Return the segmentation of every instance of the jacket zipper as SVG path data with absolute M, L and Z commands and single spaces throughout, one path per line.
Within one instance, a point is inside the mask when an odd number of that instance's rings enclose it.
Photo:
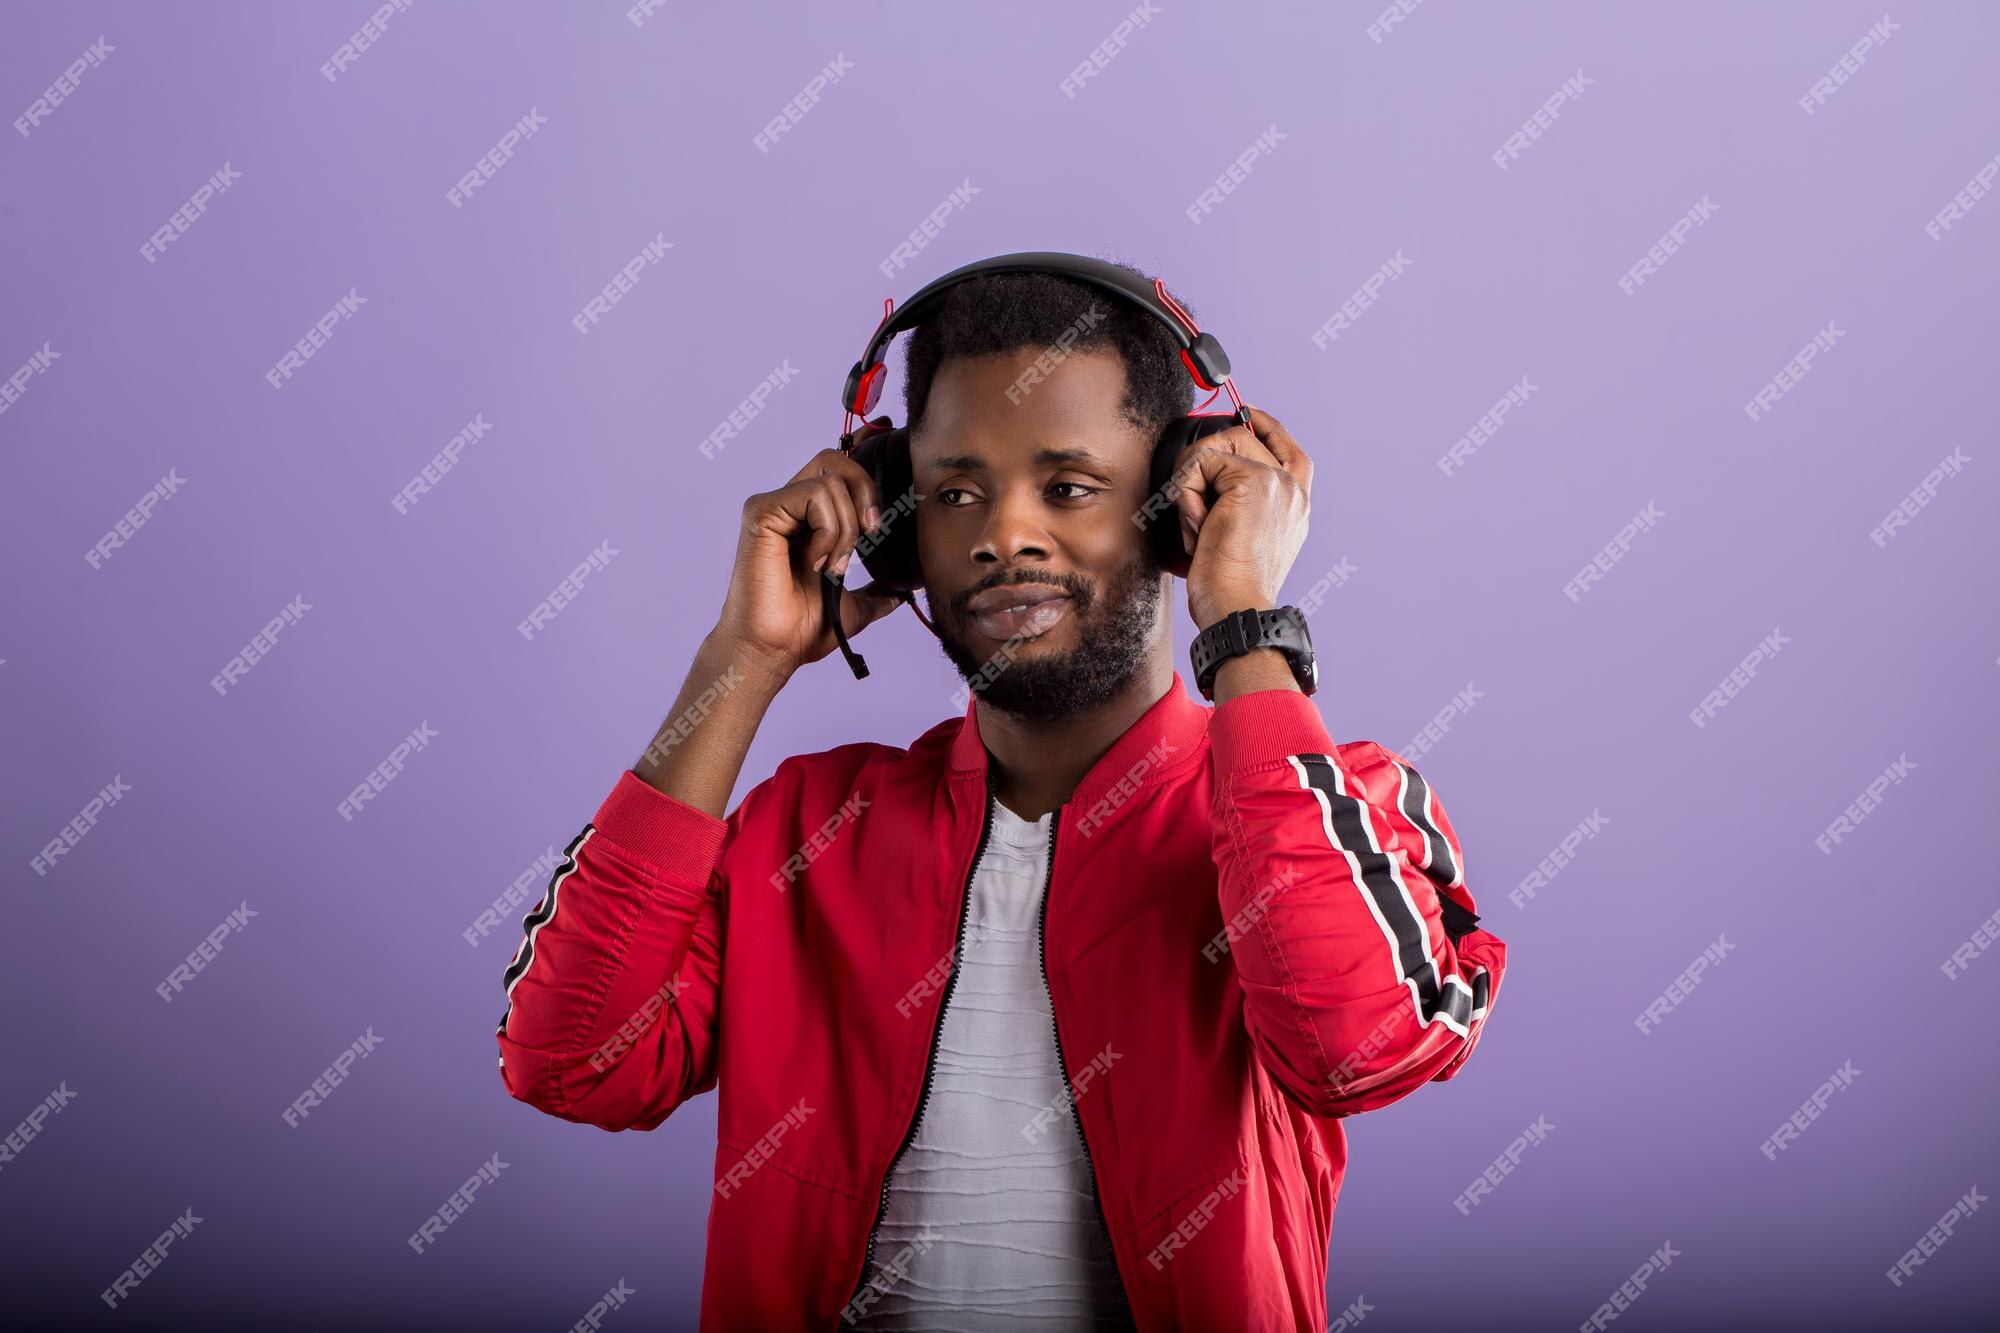
M 865 1290 L 874 1268 L 877 1234 L 887 1203 L 895 1166 L 910 1146 L 922 1118 L 932 1084 L 936 1054 L 943 1020 L 962 964 L 967 900 L 990 834 L 994 797 L 993 776 L 990 767 L 986 779 L 986 802 L 983 810 L 981 831 L 959 900 L 951 964 L 934 1022 L 918 1101 L 900 1144 L 885 1172 L 874 1220 L 871 1224 L 860 1281 L 842 1308 L 846 1308 Z
M 1065 1058 L 1047 970 L 1047 922 L 1056 848 L 1059 832 L 1069 803 L 1065 802 L 1059 807 L 1051 824 L 1048 861 L 1040 908 L 1040 959 L 1042 980 L 1050 1002 L 1051 1019 L 1059 1068 L 1066 1092 L 1072 1085 Z M 1101 1200 L 1094 1163 L 1075 1097 L 1071 1095 L 1068 1099 L 1077 1134 L 1082 1144 L 1097 1218 L 1104 1233 L 1107 1249 L 1127 1316 L 1132 1313 L 1130 1296 L 1118 1265 L 1115 1246 Z

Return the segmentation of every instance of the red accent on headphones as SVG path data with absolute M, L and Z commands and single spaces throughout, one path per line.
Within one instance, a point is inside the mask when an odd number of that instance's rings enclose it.
M 879 399 L 886 375 L 886 364 L 878 363 L 865 372 L 857 392 L 857 404 L 852 410 L 865 418 L 874 407 Z
M 1219 386 L 1208 382 L 1184 348 L 1179 354 L 1181 359 L 1197 386 L 1204 390 L 1213 392 L 1218 390 Z

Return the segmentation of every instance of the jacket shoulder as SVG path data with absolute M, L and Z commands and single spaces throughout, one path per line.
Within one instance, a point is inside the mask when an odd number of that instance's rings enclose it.
M 888 779 L 929 778 L 942 774 L 949 761 L 949 748 L 962 719 L 954 718 L 938 723 L 904 747 L 873 741 L 848 742 L 821 750 L 794 754 L 781 760 L 770 775 L 747 793 L 736 814 L 740 818 L 754 805 L 766 805 L 774 799 L 780 806 L 791 805 L 800 798 L 831 791 L 847 792 Z
M 1342 767 L 1352 772 L 1360 772 L 1368 769 L 1395 766 L 1413 770 L 1417 766 L 1398 752 L 1371 739 L 1364 739 L 1337 743 L 1336 757 Z

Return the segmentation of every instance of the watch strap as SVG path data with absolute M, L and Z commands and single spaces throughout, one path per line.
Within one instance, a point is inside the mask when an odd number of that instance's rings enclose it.
M 1230 613 L 1198 635 L 1189 649 L 1195 681 L 1204 699 L 1213 700 L 1213 680 L 1222 663 L 1261 647 L 1275 647 L 1286 656 L 1301 691 L 1309 696 L 1316 690 L 1316 674 L 1311 643 L 1304 615 L 1294 606 L 1271 609 L 1245 609 Z

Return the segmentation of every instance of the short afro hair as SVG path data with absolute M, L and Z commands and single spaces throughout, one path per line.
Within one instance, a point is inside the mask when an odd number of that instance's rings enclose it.
M 994 273 L 962 282 L 948 291 L 941 306 L 910 334 L 906 350 L 905 423 L 913 436 L 921 424 L 935 375 L 946 359 L 1011 352 L 1022 347 L 1048 347 L 1074 328 L 1082 328 L 1070 345 L 1071 353 L 1108 348 L 1117 351 L 1125 367 L 1126 389 L 1120 404 L 1121 414 L 1149 438 L 1156 437 L 1172 419 L 1188 414 L 1193 404 L 1193 381 L 1181 359 L 1179 342 L 1155 317 L 1094 285 L 1050 272 Z M 1154 279 L 1131 265 L 1112 261 L 1150 286 Z M 1104 314 L 1092 315 L 1093 304 Z

